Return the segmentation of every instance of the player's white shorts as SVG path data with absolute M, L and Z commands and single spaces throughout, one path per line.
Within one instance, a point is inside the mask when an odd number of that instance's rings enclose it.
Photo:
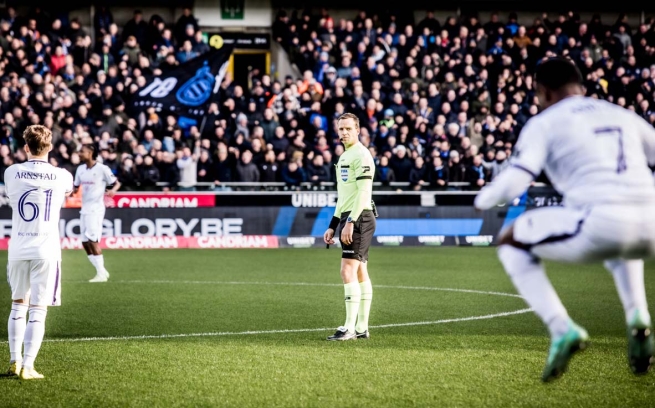
M 84 214 L 80 216 L 81 226 L 80 224 L 81 234 L 81 238 L 82 242 L 99 242 L 102 237 L 104 214 Z
M 586 210 L 580 210 L 563 207 L 550 207 L 531 210 L 520 216 L 515 222 L 513 236 L 515 241 L 526 246 L 537 258 L 566 262 L 596 262 L 614 258 L 639 259 L 655 255 L 655 205 L 601 205 L 592 207 Z
M 48 260 L 20 260 L 16 261 L 8 261 L 7 268 L 7 275 L 12 294 L 12 299 L 17 300 L 19 299 L 28 300 L 30 305 L 44 306 L 60 306 L 61 302 L 61 269 L 60 261 Z

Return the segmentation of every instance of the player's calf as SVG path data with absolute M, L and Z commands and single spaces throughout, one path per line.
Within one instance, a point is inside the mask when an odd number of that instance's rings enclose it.
M 33 376 L 32 370 L 35 377 L 37 373 L 34 370 L 34 362 L 38 354 L 42 344 L 45 332 L 45 322 L 47 315 L 47 307 L 30 306 L 29 312 L 28 323 L 26 329 L 24 344 L 24 355 L 23 367 L 21 373 L 25 371 L 28 377 Z M 27 379 L 34 379 L 32 378 L 24 378 Z
M 16 301 L 12 303 L 11 310 L 8 321 L 8 335 L 10 355 L 10 364 L 11 366 L 8 372 L 9 375 L 18 375 L 22 366 L 22 349 L 26 328 L 27 321 L 28 305 L 23 303 L 17 303 Z

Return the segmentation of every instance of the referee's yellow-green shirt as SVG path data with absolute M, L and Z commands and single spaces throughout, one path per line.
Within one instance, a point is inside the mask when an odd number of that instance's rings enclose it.
M 346 212 L 350 212 L 350 217 L 357 222 L 363 210 L 371 210 L 373 179 L 375 172 L 375 166 L 373 158 L 368 149 L 362 144 L 358 142 L 346 150 L 340 157 L 336 167 L 338 195 L 334 216 L 340 218 L 342 213 Z

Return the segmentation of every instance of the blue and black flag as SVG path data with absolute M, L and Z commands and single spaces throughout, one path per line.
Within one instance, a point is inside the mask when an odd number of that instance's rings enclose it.
M 220 49 L 210 51 L 182 64 L 177 67 L 158 76 L 150 78 L 145 86 L 138 90 L 131 102 L 132 107 L 138 110 L 154 107 L 156 111 L 165 114 L 174 114 L 181 118 L 195 120 L 204 116 L 210 103 L 218 100 L 220 88 L 228 68 L 229 61 L 233 47 L 225 46 Z

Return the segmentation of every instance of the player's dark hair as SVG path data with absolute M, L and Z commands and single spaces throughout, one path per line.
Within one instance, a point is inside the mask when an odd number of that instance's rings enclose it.
M 558 56 L 550 58 L 540 63 L 536 68 L 535 77 L 535 81 L 550 90 L 556 91 L 567 85 L 574 84 L 582 85 L 583 81 L 582 74 L 574 62 L 567 58 Z
M 83 146 L 82 147 L 87 149 L 91 151 L 92 153 L 92 159 L 95 160 L 97 159 L 98 155 L 98 150 L 97 150 L 95 145 L 93 144 L 83 144 Z

